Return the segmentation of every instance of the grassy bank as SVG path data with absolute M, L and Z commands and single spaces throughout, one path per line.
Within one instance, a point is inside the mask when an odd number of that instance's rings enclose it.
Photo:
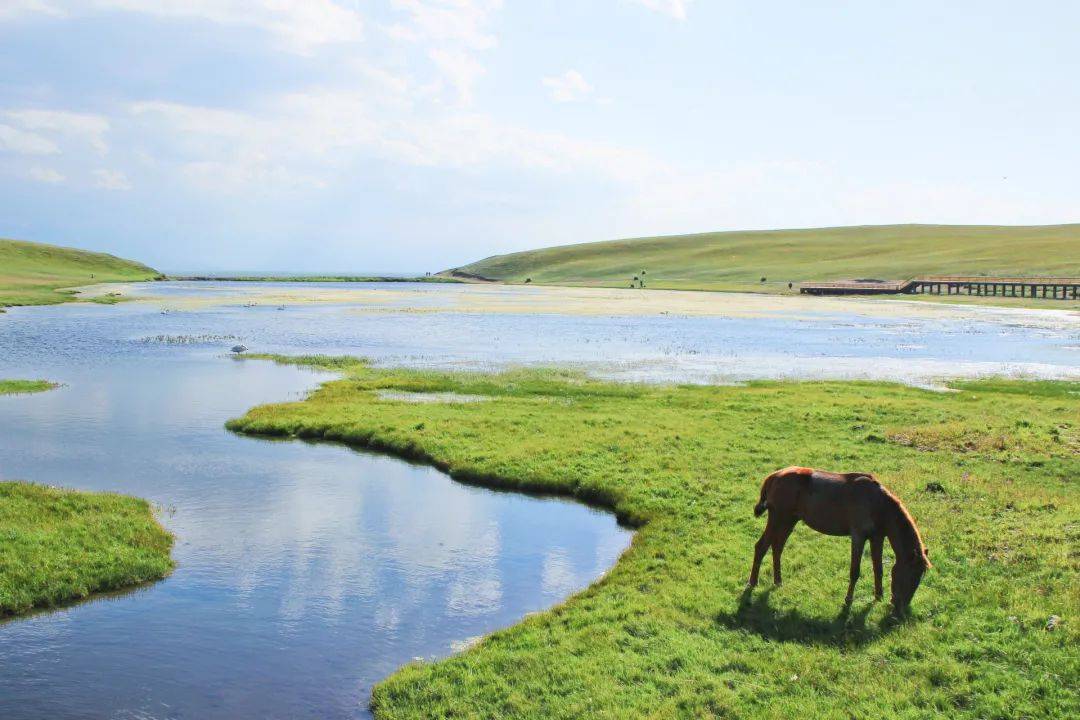
M 326 383 L 306 401 L 258 407 L 228 425 L 239 432 L 339 440 L 433 463 L 461 480 L 490 486 L 557 492 L 603 506 L 640 528 L 630 549 L 606 577 L 567 602 L 489 637 L 471 650 L 440 662 L 408 664 L 375 688 L 373 702 L 378 718 L 487 717 L 567 718 L 686 717 L 1065 717 L 1080 714 L 1077 553 L 1080 536 L 1080 384 L 995 381 L 959 384 L 955 393 L 935 393 L 887 383 L 755 383 L 745 387 L 625 385 L 594 381 L 572 373 L 535 370 L 486 375 L 379 369 L 346 359 L 307 358 L 299 361 L 341 371 L 344 379 Z M 884 603 L 873 603 L 868 561 L 850 614 L 841 613 L 850 544 L 797 527 L 784 556 L 785 586 L 773 590 L 767 578 L 753 595 L 743 593 L 753 546 L 764 522 L 751 515 L 762 477 L 771 470 L 795 463 L 833 469 L 874 471 L 905 500 L 922 529 L 934 563 L 905 621 L 892 620 Z M 384 390 L 489 395 L 490 402 L 416 403 L 378 398 Z
M 156 521 L 146 500 L 109 493 L 78 492 L 13 481 L 2 481 L 0 488 L 0 616 L 22 613 L 35 608 L 45 608 L 86 597 L 96 592 L 120 589 L 165 576 L 173 568 L 170 556 L 172 537 Z
M 69 288 L 97 283 L 151 280 L 161 276 L 157 271 L 142 264 L 101 253 L 17 240 L 0 239 L 0 306 L 56 304 L 72 300 L 76 297 Z M 110 302 L 107 298 L 97 302 Z
M 57 387 L 56 383 L 42 380 L 6 380 L 0 379 L 0 395 L 31 393 L 43 392 Z
M 904 279 L 927 274 L 964 274 L 1080 276 L 1080 224 L 1049 226 L 974 226 L 898 225 L 764 231 L 724 232 L 632 239 L 561 246 L 496 256 L 455 269 L 463 273 L 500 281 L 566 285 L 628 286 L 634 276 L 644 277 L 647 287 L 662 289 L 691 289 L 769 292 L 788 292 L 787 283 L 848 278 Z

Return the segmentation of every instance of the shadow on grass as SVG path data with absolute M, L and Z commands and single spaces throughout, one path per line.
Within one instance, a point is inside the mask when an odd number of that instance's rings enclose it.
M 717 623 L 731 630 L 752 632 L 770 640 L 839 647 L 858 647 L 882 638 L 904 621 L 890 614 L 876 624 L 867 624 L 867 617 L 877 603 L 867 603 L 856 610 L 843 605 L 835 617 L 830 619 L 808 615 L 797 609 L 780 610 L 771 606 L 769 600 L 772 588 L 753 592 L 748 588 L 742 592 L 737 609 L 733 612 L 721 612 L 716 617 Z

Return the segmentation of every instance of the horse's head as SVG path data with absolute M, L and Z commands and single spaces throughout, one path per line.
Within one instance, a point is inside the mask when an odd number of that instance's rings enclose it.
M 891 584 L 892 602 L 894 610 L 899 613 L 906 612 L 926 570 L 931 566 L 926 549 L 921 547 L 914 550 L 909 557 L 898 558 L 891 571 Z

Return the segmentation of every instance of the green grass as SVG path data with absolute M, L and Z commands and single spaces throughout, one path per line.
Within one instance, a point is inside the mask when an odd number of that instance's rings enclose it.
M 495 633 L 459 656 L 407 665 L 375 687 L 372 704 L 379 718 L 672 718 L 676 717 L 815 718 L 1060 718 L 1080 715 L 1080 582 L 1080 435 L 1080 383 L 995 381 L 958 383 L 956 392 L 938 393 L 890 384 L 857 382 L 755 383 L 744 387 L 631 385 L 597 381 L 569 372 L 534 370 L 488 375 L 375 368 L 346 358 L 293 360 L 340 371 L 343 379 L 326 383 L 305 401 L 257 407 L 228 425 L 237 432 L 335 440 L 432 463 L 463 482 L 567 495 L 608 508 L 638 529 L 631 546 L 608 575 L 559 606 Z M 873 602 L 868 560 L 850 614 L 842 614 L 850 543 L 798 526 L 784 555 L 785 585 L 773 590 L 767 574 L 753 595 L 743 594 L 753 546 L 765 522 L 751 514 L 765 474 L 789 464 L 876 472 L 907 504 L 920 525 L 933 562 L 906 620 L 893 620 L 886 604 Z M 379 398 L 378 390 L 445 392 L 492 396 L 486 403 L 420 404 Z
M 17 240 L 0 239 L 0 306 L 57 304 L 75 299 L 75 294 L 69 288 L 104 282 L 139 281 L 162 277 L 157 271 L 142 264 L 101 253 Z M 111 302 L 106 298 L 95 302 Z
M 170 556 L 172 536 L 158 524 L 146 500 L 110 493 L 79 492 L 14 481 L 0 481 L 0 616 L 17 614 L 85 598 L 95 592 L 116 590 L 163 577 L 173 568 Z
M 57 387 L 57 383 L 41 380 L 6 380 L 0 379 L 0 395 L 31 393 L 43 392 Z
M 541 284 L 628 287 L 632 278 L 644 269 L 647 288 L 787 292 L 787 284 L 806 281 L 860 278 L 904 279 L 927 274 L 963 274 L 1080 276 L 1080 224 L 1049 226 L 978 226 L 900 225 L 764 231 L 723 232 L 621 240 L 569 245 L 495 256 L 456 269 L 462 272 L 517 284 L 528 279 Z M 997 303 L 1061 307 L 1069 301 L 1001 302 Z

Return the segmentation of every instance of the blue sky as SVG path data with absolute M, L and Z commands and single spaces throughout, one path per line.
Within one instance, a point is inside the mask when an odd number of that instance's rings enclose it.
M 166 270 L 430 272 L 492 254 L 555 244 L 693 231 L 901 222 L 1048 223 L 1080 221 L 1080 43 L 1080 4 L 1069 2 L 746 2 L 707 0 L 0 0 L 0 235 L 99 249 L 139 259 Z

